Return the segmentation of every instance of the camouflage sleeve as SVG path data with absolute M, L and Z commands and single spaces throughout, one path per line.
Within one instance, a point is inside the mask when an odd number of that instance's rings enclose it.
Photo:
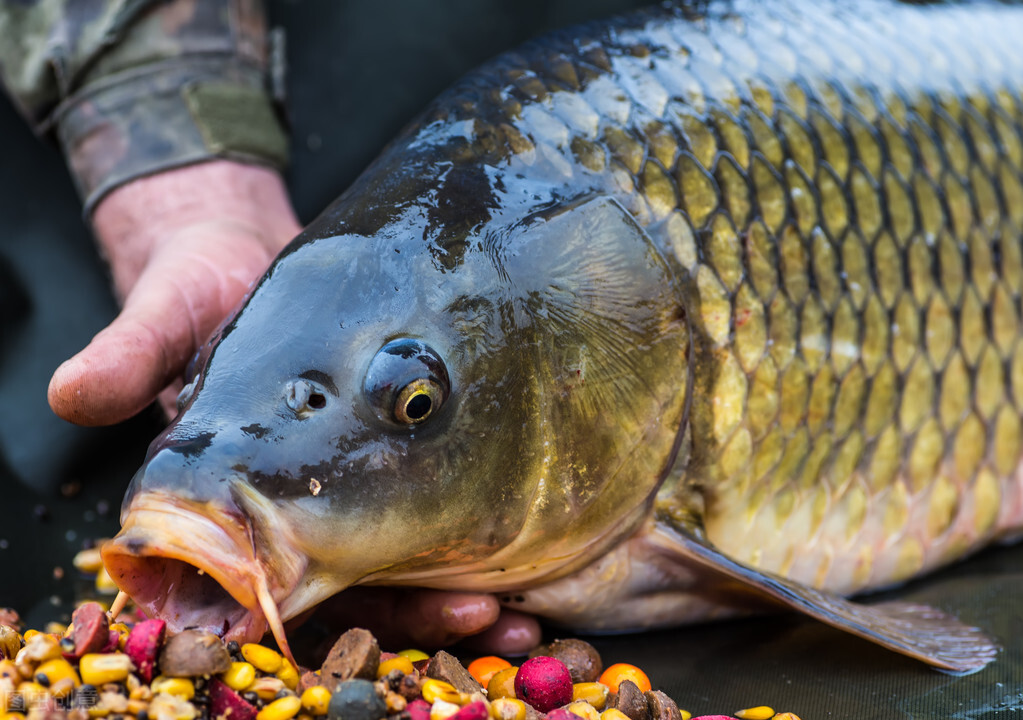
M 287 141 L 273 101 L 275 94 L 270 87 L 271 65 L 264 14 L 260 0 L 0 0 L 0 78 L 19 109 L 41 134 L 54 133 L 61 144 L 88 212 L 110 190 L 137 177 L 218 157 L 281 168 L 286 160 Z

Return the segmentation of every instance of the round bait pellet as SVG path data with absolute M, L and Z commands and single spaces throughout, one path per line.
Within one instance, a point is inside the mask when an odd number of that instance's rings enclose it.
M 379 720 L 387 715 L 386 705 L 376 692 L 373 683 L 367 680 L 353 679 L 340 683 L 330 699 L 327 715 L 330 720 Z
M 541 712 L 548 712 L 572 701 L 572 678 L 566 666 L 559 660 L 545 656 L 538 656 L 525 661 L 520 667 L 514 681 L 515 693 L 517 697 Z

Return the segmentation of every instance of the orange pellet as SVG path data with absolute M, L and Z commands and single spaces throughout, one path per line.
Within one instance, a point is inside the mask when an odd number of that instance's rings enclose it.
M 617 663 L 606 668 L 600 677 L 599 682 L 607 686 L 611 692 L 617 693 L 621 682 L 625 680 L 630 680 L 637 685 L 642 692 L 649 692 L 652 688 L 649 679 L 645 673 L 637 667 L 633 665 L 625 663 Z
M 469 664 L 467 669 L 470 674 L 485 688 L 494 674 L 500 670 L 511 667 L 511 663 L 505 659 L 495 656 L 485 656 L 476 659 Z

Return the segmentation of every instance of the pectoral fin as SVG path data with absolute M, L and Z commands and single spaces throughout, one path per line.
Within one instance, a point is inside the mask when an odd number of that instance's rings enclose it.
M 680 528 L 670 521 L 657 523 L 658 529 L 647 539 L 664 549 L 705 565 L 769 596 L 780 603 L 809 616 L 950 673 L 967 674 L 981 669 L 994 659 L 1000 648 L 983 630 L 967 625 L 951 615 L 929 606 L 905 602 L 885 602 L 867 606 L 745 565 L 723 554 L 704 538 L 698 528 Z

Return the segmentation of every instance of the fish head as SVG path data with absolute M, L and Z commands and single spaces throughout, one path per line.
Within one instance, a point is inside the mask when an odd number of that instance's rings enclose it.
M 502 591 L 558 577 L 594 559 L 638 527 L 677 451 L 688 405 L 689 327 L 672 272 L 642 227 L 614 200 L 596 196 L 510 220 L 499 217 L 465 235 L 457 250 L 426 240 L 422 216 L 410 210 L 370 234 L 338 232 L 338 224 L 312 226 L 279 257 L 237 313 L 206 346 L 175 421 L 155 440 L 123 503 L 121 533 L 103 548 L 103 558 L 113 580 L 149 613 L 166 618 L 172 629 L 200 625 L 248 641 L 345 588 L 359 583 Z

